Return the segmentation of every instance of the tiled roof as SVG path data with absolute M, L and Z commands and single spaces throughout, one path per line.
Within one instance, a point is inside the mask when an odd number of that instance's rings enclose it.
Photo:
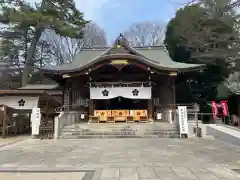
M 124 43 L 122 46 L 130 51 L 134 52 L 133 54 L 129 53 L 118 53 L 110 54 L 108 52 L 115 47 L 108 47 L 92 49 L 84 49 L 75 57 L 71 63 L 65 64 L 59 66 L 51 67 L 44 69 L 46 71 L 53 71 L 57 72 L 66 71 L 73 71 L 78 70 L 96 62 L 98 62 L 99 59 L 103 60 L 109 56 L 114 55 L 112 56 L 126 57 L 135 58 L 142 61 L 146 62 L 149 66 L 152 66 L 156 68 L 169 70 L 182 71 L 186 71 L 191 70 L 198 69 L 204 66 L 203 64 L 195 64 L 181 63 L 173 61 L 170 57 L 164 46 L 146 47 L 131 47 L 127 44 L 129 43 Z

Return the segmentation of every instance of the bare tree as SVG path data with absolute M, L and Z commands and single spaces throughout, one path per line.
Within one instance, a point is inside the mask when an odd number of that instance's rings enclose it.
M 98 46 L 103 47 L 107 46 L 107 43 L 105 31 L 101 28 L 95 23 L 90 23 L 85 27 L 84 32 L 83 47 L 88 48 L 93 48 Z
M 203 3 L 208 1 L 210 0 L 168 0 L 169 3 L 179 7 L 180 6 L 185 5 L 189 5 L 195 3 L 203 2 Z M 240 5 L 240 0 L 232 0 L 230 6 L 229 4 L 228 8 L 232 8 L 239 7 Z
M 45 31 L 41 38 L 42 41 L 47 47 L 43 53 L 43 48 L 40 52 L 41 56 L 42 56 L 41 52 L 42 53 L 46 54 L 44 55 L 45 63 L 52 65 L 57 65 L 66 63 L 71 62 L 74 57 L 80 52 L 83 47 L 86 48 L 92 48 L 98 46 L 103 46 L 101 47 L 107 46 L 107 42 L 106 37 L 104 30 L 94 23 L 90 23 L 85 27 L 84 31 L 84 35 L 83 39 L 75 39 L 64 37 L 58 36 L 55 32 L 51 31 Z
M 129 41 L 132 45 L 133 46 L 141 46 L 139 47 L 148 46 L 161 45 L 163 42 L 165 34 L 166 28 L 165 24 L 158 22 L 153 22 L 145 21 L 147 22 L 142 22 L 133 24 L 130 26 L 128 30 L 123 33 L 124 35 Z

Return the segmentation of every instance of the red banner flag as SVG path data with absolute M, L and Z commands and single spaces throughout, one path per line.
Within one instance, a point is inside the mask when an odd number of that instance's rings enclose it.
M 213 118 L 216 119 L 218 118 L 218 109 L 217 105 L 215 101 L 212 101 L 212 110 Z
M 222 107 L 223 113 L 224 116 L 228 116 L 229 114 L 228 108 L 227 101 L 223 100 L 225 101 L 220 101 Z

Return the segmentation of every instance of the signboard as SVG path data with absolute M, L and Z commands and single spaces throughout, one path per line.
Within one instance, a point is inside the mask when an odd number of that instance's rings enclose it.
M 40 108 L 34 108 L 33 107 L 31 116 L 32 130 L 32 135 L 39 135 L 39 128 L 41 120 L 41 115 Z
M 157 113 L 157 120 L 161 120 L 162 118 L 162 113 Z
M 188 122 L 187 111 L 187 107 L 185 106 L 178 106 L 179 121 L 180 129 L 180 135 L 184 134 L 188 135 Z
M 128 60 L 112 60 L 110 64 L 115 65 L 124 65 L 128 64 Z

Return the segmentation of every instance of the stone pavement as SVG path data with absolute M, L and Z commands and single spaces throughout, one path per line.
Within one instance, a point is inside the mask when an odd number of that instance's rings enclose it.
M 32 137 L 30 136 L 17 136 L 13 137 L 8 137 L 4 139 L 2 138 L 0 138 L 0 147 L 7 146 L 5 145 L 15 144 L 15 143 L 23 141 L 28 139 Z
M 217 130 L 228 134 L 235 137 L 240 139 L 240 133 L 239 129 L 232 127 L 232 128 L 225 126 L 213 124 L 209 125 L 208 126 L 213 128 Z
M 31 171 L 40 173 L 45 176 L 46 171 L 52 175 L 56 171 L 66 170 L 74 174 L 77 171 L 82 171 L 77 178 L 73 176 L 65 179 L 72 180 L 127 180 L 180 180 L 196 179 L 201 180 L 221 180 L 240 179 L 240 175 L 237 171 L 240 167 L 240 147 L 228 144 L 217 140 L 203 139 L 84 139 L 80 140 L 29 140 L 0 148 L 0 179 L 8 180 L 6 176 L 2 177 L 13 171 L 30 171 L 27 173 L 31 174 Z M 94 176 L 87 176 L 82 174 L 90 170 L 94 170 Z M 235 173 L 232 169 L 236 169 Z
M 69 173 L 71 172 L 65 173 L 36 173 L 38 172 L 32 173 L 11 173 L 7 172 L 9 173 L 1 173 L 0 175 L 0 179 L 7 180 L 82 180 L 84 177 L 86 173 L 82 172 L 77 172 Z
M 0 138 L 0 147 L 16 143 L 22 141 L 26 140 L 31 138 L 31 136 L 23 135 L 24 136 L 20 136 L 8 137 L 4 139 L 2 138 Z

